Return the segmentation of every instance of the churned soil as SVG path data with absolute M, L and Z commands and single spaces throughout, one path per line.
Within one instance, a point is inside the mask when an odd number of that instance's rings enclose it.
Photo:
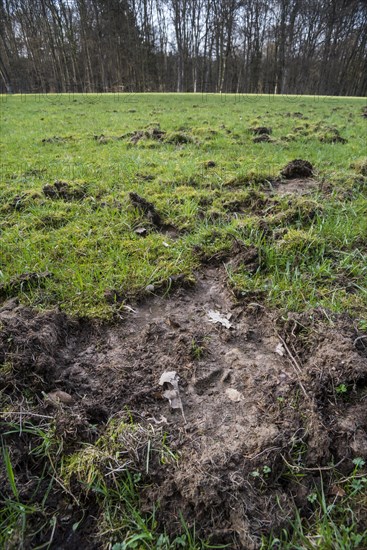
M 225 268 L 210 265 L 196 275 L 196 283 L 191 289 L 178 288 L 169 296 L 152 296 L 140 303 L 125 304 L 114 323 L 105 323 L 70 318 L 60 311 L 36 312 L 9 299 L 0 309 L 0 365 L 12 364 L 10 370 L 3 369 L 0 381 L 0 396 L 6 411 L 1 418 L 2 432 L 6 432 L 13 413 L 27 406 L 26 413 L 54 416 L 57 432 L 64 442 L 64 451 L 76 449 L 103 433 L 108 419 L 130 411 L 131 416 L 142 425 L 163 426 L 178 457 L 177 464 L 156 464 L 144 475 L 147 482 L 141 496 L 143 508 L 149 510 L 158 501 L 157 519 L 168 534 L 181 531 L 180 514 L 202 536 L 216 543 L 227 543 L 232 548 L 259 548 L 262 535 L 284 528 L 297 508 L 307 515 L 310 504 L 307 497 L 327 474 L 331 463 L 346 475 L 353 469 L 352 458 L 367 458 L 367 417 L 365 413 L 367 389 L 367 335 L 359 334 L 349 316 L 335 316 L 323 310 L 312 310 L 301 315 L 291 315 L 285 320 L 255 301 L 244 303 L 235 299 L 227 283 Z M 58 548 L 75 548 L 82 543 L 97 548 L 101 547 L 95 536 L 99 512 L 92 500 L 88 514 L 75 533 L 71 523 L 57 522 L 54 536 Z M 38 464 L 29 456 L 27 445 L 20 445 L 19 438 L 7 438 L 17 482 L 29 493 Z M 179 377 L 179 392 L 183 409 L 172 409 L 159 382 L 164 371 L 175 371 Z M 2 494 L 7 491 L 6 472 L 0 467 L 0 486 Z M 57 404 L 50 398 L 60 391 Z M 57 506 L 65 506 L 63 494 Z M 337 390 L 346 387 L 346 393 Z

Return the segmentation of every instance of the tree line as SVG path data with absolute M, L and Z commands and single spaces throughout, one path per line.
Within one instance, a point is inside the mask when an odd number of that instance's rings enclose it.
M 0 0 L 0 79 L 2 92 L 142 92 L 155 91 L 295 94 L 352 95 L 365 96 L 367 89 L 366 55 L 367 51 L 367 2 L 363 0 Z

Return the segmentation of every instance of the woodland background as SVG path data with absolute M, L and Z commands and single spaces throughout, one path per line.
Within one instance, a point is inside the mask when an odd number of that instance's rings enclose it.
M 9 93 L 90 92 L 201 92 L 348 95 L 364 96 L 367 91 L 366 55 L 367 51 L 367 2 L 362 0 L 61 0 L 0 0 L 0 91 Z

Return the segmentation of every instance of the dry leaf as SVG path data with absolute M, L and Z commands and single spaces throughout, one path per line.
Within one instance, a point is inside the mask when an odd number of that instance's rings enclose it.
M 165 390 L 163 396 L 169 400 L 170 406 L 174 409 L 180 409 L 182 413 L 184 419 L 186 423 L 186 421 L 180 396 L 178 387 L 179 377 L 176 371 L 165 371 L 160 378 L 159 383 Z
M 338 485 L 334 484 L 330 489 L 329 494 L 332 495 L 339 497 L 344 497 L 346 494 L 345 490 L 341 487 Z
M 277 347 L 276 345 L 275 353 L 276 353 L 281 356 L 284 356 L 285 354 L 285 350 L 284 346 L 280 343 L 278 343 Z
M 229 398 L 231 401 L 238 402 L 242 401 L 244 399 L 242 394 L 237 390 L 232 388 L 227 388 L 225 393 Z
M 230 314 L 226 316 L 221 314 L 220 312 L 213 310 L 209 310 L 208 313 L 209 320 L 214 323 L 219 323 L 226 328 L 229 329 L 233 326 L 231 322 L 230 324 L 229 317 L 230 319 Z

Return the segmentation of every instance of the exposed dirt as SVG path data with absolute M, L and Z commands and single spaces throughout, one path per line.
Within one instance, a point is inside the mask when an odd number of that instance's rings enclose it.
M 281 174 L 284 178 L 288 179 L 305 178 L 309 178 L 313 176 L 313 166 L 309 161 L 300 159 L 295 159 L 287 164 L 282 170 Z
M 85 187 L 81 186 L 72 185 L 64 181 L 56 180 L 53 185 L 51 184 L 46 184 L 43 188 L 43 192 L 46 197 L 53 199 L 62 199 L 66 201 L 83 200 L 86 196 L 86 191 Z
M 264 133 L 263 133 L 253 138 L 253 142 L 255 143 L 270 142 L 274 142 L 274 140 L 268 134 Z
M 28 193 L 23 193 L 19 195 L 14 196 L 12 200 L 8 203 L 1 209 L 6 212 L 13 211 L 20 211 L 24 209 L 31 204 L 37 201 L 41 198 L 40 194 L 36 192 L 26 192 Z
M 118 323 L 106 325 L 71 319 L 59 312 L 36 313 L 12 301 L 5 303 L 0 311 L 0 364 L 13 363 L 8 375 L 3 368 L 0 386 L 1 399 L 8 410 L 18 410 L 26 395 L 33 398 L 35 413 L 54 415 L 58 432 L 64 437 L 64 449 L 75 448 L 77 442 L 93 440 L 108 418 L 129 409 L 133 417 L 143 424 L 161 425 L 172 436 L 174 449 L 180 456 L 177 466 L 157 465 L 144 478 L 147 484 L 141 500 L 147 508 L 160 501 L 157 517 L 169 534 L 181 531 L 179 513 L 203 535 L 218 543 L 228 543 L 231 548 L 258 549 L 261 535 L 281 528 L 294 513 L 295 504 L 306 514 L 309 506 L 307 496 L 320 480 L 320 467 L 327 467 L 333 460 L 342 472 L 349 473 L 353 467 L 351 460 L 356 456 L 367 458 L 367 418 L 365 413 L 367 377 L 367 344 L 364 335 L 358 334 L 349 318 L 332 316 L 323 310 L 290 316 L 286 323 L 257 303 L 242 304 L 235 301 L 227 285 L 225 269 L 210 267 L 197 276 L 197 284 L 191 289 L 178 288 L 170 297 L 153 296 L 144 303 L 122 311 L 123 318 Z M 81 544 L 99 547 L 93 536 L 99 514 L 91 500 L 88 519 L 72 534 L 71 524 L 56 523 L 57 548 L 75 548 Z M 184 416 L 180 410 L 172 410 L 163 395 L 159 380 L 163 371 L 177 371 Z M 16 477 L 30 489 L 33 463 L 26 446 L 20 447 L 18 442 L 14 451 Z M 60 400 L 56 406 L 41 394 L 62 390 L 71 397 L 70 405 Z M 257 263 L 256 250 L 238 252 L 248 264 Z M 219 322 L 214 323 L 210 312 L 225 316 L 227 328 Z M 342 383 L 349 390 L 343 398 L 336 390 Z M 71 501 L 71 517 L 78 515 Z M 291 476 L 292 472 L 305 474 L 301 477 Z
M 302 195 L 306 195 L 319 188 L 320 186 L 319 182 L 312 178 L 295 178 L 281 182 L 279 181 L 272 186 L 278 195 L 295 194 Z
M 128 134 L 131 136 L 130 139 L 131 143 L 136 144 L 140 141 L 143 140 L 150 139 L 160 141 L 162 141 L 167 132 L 162 131 L 159 127 L 154 127 L 149 129 L 143 130 L 139 130 L 132 133 L 134 134 Z
M 268 127 L 255 127 L 250 129 L 253 134 L 258 135 L 266 135 L 264 134 L 270 135 L 272 132 L 272 128 Z

